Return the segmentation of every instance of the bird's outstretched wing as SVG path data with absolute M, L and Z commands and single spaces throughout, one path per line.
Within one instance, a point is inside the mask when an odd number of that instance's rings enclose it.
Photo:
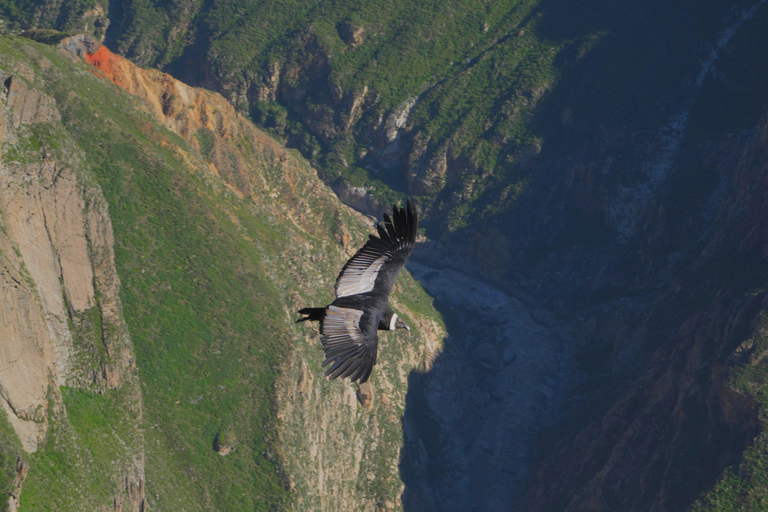
M 330 365 L 324 374 L 332 379 L 339 377 L 351 377 L 352 381 L 360 380 L 360 384 L 367 381 L 376 362 L 378 341 L 376 326 L 371 320 L 370 315 L 360 310 L 329 305 L 321 325 L 321 338 L 326 358 L 322 364 L 323 367 Z
M 412 201 L 408 198 L 406 208 L 393 207 L 393 214 L 391 218 L 384 213 L 384 222 L 376 226 L 379 236 L 370 235 L 365 245 L 345 264 L 336 281 L 335 290 L 337 298 L 374 291 L 384 296 L 388 296 L 396 278 L 414 247 L 418 228 L 418 215 Z

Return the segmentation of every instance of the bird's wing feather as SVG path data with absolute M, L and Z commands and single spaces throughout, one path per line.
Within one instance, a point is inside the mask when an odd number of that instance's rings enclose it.
M 378 341 L 376 327 L 371 321 L 371 317 L 360 310 L 348 308 L 343 308 L 331 305 L 327 309 L 326 315 L 321 324 L 321 338 L 326 358 L 322 364 L 323 367 L 330 365 L 324 374 L 332 379 L 339 377 L 351 377 L 352 381 L 360 380 L 360 384 L 368 379 L 376 361 Z
M 335 289 L 337 298 L 374 291 L 388 297 L 396 278 L 414 247 L 418 225 L 418 215 L 412 201 L 408 199 L 406 208 L 393 207 L 393 216 L 384 215 L 384 223 L 376 226 L 379 237 L 371 235 L 366 243 L 344 266 L 337 279 Z

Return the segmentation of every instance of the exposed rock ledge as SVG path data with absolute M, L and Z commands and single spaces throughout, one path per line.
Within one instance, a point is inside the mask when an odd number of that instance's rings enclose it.
M 68 435 L 67 414 L 60 387 L 80 388 L 99 393 L 128 385 L 130 400 L 140 411 L 141 401 L 132 349 L 119 298 L 119 283 L 114 260 L 112 226 L 101 190 L 88 179 L 84 156 L 63 127 L 55 99 L 40 88 L 35 69 L 49 69 L 53 64 L 32 46 L 18 46 L 28 60 L 12 55 L 0 56 L 3 66 L 0 76 L 0 146 L 3 152 L 0 167 L 0 256 L 0 405 L 21 442 L 22 450 L 35 453 L 48 435 Z M 120 468 L 115 476 L 125 480 L 125 489 L 116 487 L 116 506 L 123 506 L 122 490 L 127 491 L 130 511 L 143 511 L 143 451 L 139 443 L 134 454 L 116 463 Z M 22 484 L 29 468 L 22 453 L 17 464 L 17 477 L 8 504 L 10 511 L 18 507 Z M 48 428 L 56 422 L 56 430 Z
M 63 160 L 52 157 L 44 147 L 32 155 L 19 154 L 18 148 L 27 135 L 27 127 L 41 123 L 54 123 L 61 120 L 53 98 L 28 85 L 24 77 L 3 75 L 5 108 L 0 108 L 4 160 L 0 173 L 0 224 L 0 249 L 4 257 L 0 263 L 0 275 L 3 285 L 0 360 L 0 402 L 27 451 L 33 452 L 47 429 L 48 401 L 52 396 L 55 403 L 61 403 L 58 387 L 69 384 L 106 389 L 119 387 L 133 364 L 131 349 L 122 317 L 118 294 L 119 282 L 114 265 L 112 230 L 106 204 L 98 188 L 87 184 L 74 169 L 79 166 L 80 156 L 75 150 Z M 91 359 L 89 346 L 75 346 L 69 321 L 78 328 L 91 308 L 98 308 L 103 324 L 115 327 L 114 334 L 95 341 L 105 345 L 108 356 L 94 367 L 81 364 L 83 359 Z

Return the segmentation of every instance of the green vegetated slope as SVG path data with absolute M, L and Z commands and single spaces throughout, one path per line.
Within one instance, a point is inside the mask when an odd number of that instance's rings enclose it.
M 745 364 L 731 371 L 729 386 L 734 390 L 757 401 L 759 408 L 760 431 L 751 444 L 744 452 L 740 463 L 727 469 L 712 490 L 706 493 L 691 509 L 695 512 L 716 512 L 761 511 L 768 507 L 768 444 L 768 434 L 766 427 L 768 423 L 768 401 L 765 394 L 768 389 L 768 369 L 764 361 L 765 354 L 768 349 L 768 340 L 766 328 L 768 324 L 768 316 L 764 310 L 760 315 L 754 334 L 744 345 Z
M 530 265 L 558 266 L 557 252 L 593 242 L 601 247 L 615 242 L 615 226 L 606 226 L 606 203 L 616 191 L 648 179 L 637 172 L 661 125 L 669 122 L 693 101 L 700 64 L 722 29 L 740 15 L 738 8 L 754 4 L 746 1 L 666 4 L 659 2 L 563 2 L 415 5 L 398 2 L 381 5 L 208 2 L 161 3 L 134 0 L 122 3 L 114 19 L 109 45 L 141 63 L 181 72 L 194 81 L 218 88 L 265 126 L 315 160 L 328 182 L 340 175 L 352 182 L 417 192 L 432 210 L 436 231 L 466 228 L 465 234 L 495 220 L 501 238 L 517 216 L 528 220 L 527 244 L 514 245 L 514 257 Z M 686 143 L 707 146 L 729 132 L 752 128 L 765 103 L 759 87 L 741 87 L 738 80 L 722 79 L 725 61 L 720 57 L 716 82 L 702 88 L 692 111 Z M 665 184 L 668 225 L 702 226 L 712 213 L 707 205 L 720 180 L 727 184 L 730 170 L 711 172 L 706 161 L 675 170 L 680 183 Z M 648 267 L 639 263 L 628 272 L 606 256 L 595 263 L 581 261 L 578 249 L 566 257 L 565 273 L 544 275 L 580 299 L 584 291 L 565 279 L 586 279 L 595 286 L 588 293 L 595 305 L 629 293 L 621 285 L 644 273 Z M 759 497 L 764 489 L 760 458 L 750 451 L 746 459 L 759 462 L 730 472 L 712 496 L 709 511 L 724 506 L 747 509 L 751 494 Z M 419 99 L 402 130 L 400 147 L 386 138 L 387 119 L 411 97 Z M 641 250 L 642 264 L 652 259 L 662 269 L 680 249 L 674 242 Z M 749 387 L 734 376 L 736 389 L 761 390 L 760 372 L 746 372 Z M 659 238 L 673 234 L 682 244 L 700 235 L 698 229 L 662 231 Z M 531 186 L 544 170 L 548 181 L 533 194 Z M 743 58 L 753 78 L 759 59 Z M 525 198 L 529 213 L 514 209 Z M 760 22 L 744 25 L 759 35 Z M 354 98 L 362 98 L 359 109 L 352 115 Z M 650 346 L 666 338 L 650 334 Z M 507 267 L 498 266 L 499 275 L 507 279 Z M 722 56 L 733 50 L 731 45 L 719 50 Z M 683 147 L 689 156 L 699 149 Z M 153 431 L 154 440 L 168 439 Z
M 765 315 L 766 267 L 764 208 L 768 154 L 768 96 L 765 90 L 765 63 L 767 10 L 763 5 L 719 51 L 719 58 L 690 103 L 690 120 L 672 171 L 656 196 L 658 203 L 637 241 L 629 244 L 639 254 L 630 278 L 647 274 L 653 287 L 672 279 L 663 296 L 635 318 L 651 332 L 644 343 L 622 341 L 623 336 L 586 338 L 579 361 L 595 390 L 584 389 L 584 395 L 596 397 L 622 393 L 621 399 L 596 400 L 598 407 L 563 423 L 556 439 L 546 438 L 541 452 L 549 452 L 548 468 L 535 476 L 536 503 L 547 503 L 555 509 L 577 509 L 598 495 L 606 507 L 628 509 L 633 496 L 638 510 L 648 509 L 651 500 L 667 500 L 669 510 L 692 508 L 697 511 L 765 510 L 766 506 L 766 407 Z M 633 383 L 628 367 L 615 361 L 631 350 L 648 352 L 651 363 L 640 368 L 647 374 Z M 615 266 L 610 264 L 612 279 L 600 291 L 622 297 L 632 296 Z M 675 422 L 680 422 L 675 441 L 666 436 Z M 607 441 L 613 433 L 622 433 L 626 441 Z M 632 265 L 633 258 L 624 258 L 624 265 Z M 648 270 L 657 264 L 662 272 Z M 653 493 L 654 484 L 663 491 Z M 644 474 L 642 467 L 654 468 Z
M 287 154 L 281 157 L 244 138 L 234 142 L 252 167 L 242 173 L 255 184 L 245 196 L 211 172 L 196 149 L 140 111 L 140 102 L 60 51 L 19 38 L 3 38 L 3 59 L 17 59 L 34 70 L 43 88 L 54 97 L 61 114 L 63 131 L 83 154 L 82 172 L 100 186 L 108 203 L 115 236 L 115 253 L 125 317 L 135 349 L 142 394 L 147 498 L 153 510 L 285 510 L 291 499 L 281 461 L 282 450 L 277 434 L 275 383 L 286 355 L 291 354 L 301 329 L 293 324 L 296 304 L 322 304 L 330 298 L 333 277 L 344 256 L 339 229 L 359 240 L 364 229 L 317 180 L 308 164 Z M 105 465 L 118 447 L 108 430 L 122 428 L 113 421 L 119 399 L 108 392 L 103 396 L 64 389 L 68 420 L 78 442 L 92 460 L 88 471 L 109 474 Z M 67 482 L 85 478 L 99 485 L 67 446 L 49 446 L 30 457 L 32 465 L 21 503 L 65 510 L 76 500 L 67 501 Z M 432 310 L 418 286 L 409 280 L 402 299 L 410 308 Z M 296 286 L 297 276 L 315 276 L 323 271 L 328 277 Z M 214 450 L 221 444 L 235 448 L 226 458 Z M 399 438 L 399 422 L 393 421 L 392 435 Z M 83 488 L 83 496 L 91 496 L 91 489 Z M 291 173 L 281 167 L 291 164 Z M 298 274 L 295 265 L 305 265 Z
M 565 43 L 539 35 L 540 18 L 538 1 L 495 2 L 469 1 L 418 3 L 401 1 L 385 4 L 360 2 L 279 4 L 224 2 L 213 5 L 150 5 L 146 3 L 126 3 L 122 22 L 110 46 L 136 61 L 165 68 L 180 78 L 222 91 L 266 127 L 314 160 L 326 181 L 343 180 L 375 187 L 379 197 L 391 198 L 390 189 L 410 192 L 433 199 L 447 184 L 446 170 L 437 168 L 444 156 L 470 170 L 451 177 L 463 181 L 486 180 L 495 171 L 510 167 L 516 154 L 540 143 L 540 137 L 527 127 L 535 106 L 559 72 L 554 62 Z M 404 103 L 413 104 L 418 99 L 407 126 L 409 140 L 390 156 L 381 156 L 388 146 L 386 122 Z M 449 188 L 464 194 L 452 218 L 461 223 L 469 215 L 468 206 L 483 189 L 477 183 L 471 192 L 454 179 Z M 272 96 L 259 93 L 276 69 L 279 73 Z M 350 105 L 356 100 L 360 105 L 356 110 Z
M 11 426 L 8 422 L 5 411 L 0 411 L 0 491 L 5 495 L 13 490 L 13 485 L 16 474 L 16 466 L 18 457 L 23 457 L 23 450 L 20 442 L 16 434 Z M 5 512 L 7 504 L 3 502 L 2 509 Z
M 142 407 L 136 403 L 135 391 L 132 386 L 122 390 L 110 390 L 102 394 L 68 387 L 61 388 L 64 399 L 64 408 L 51 415 L 51 422 L 45 443 L 33 454 L 19 454 L 29 465 L 29 472 L 23 483 L 20 504 L 22 510 L 54 510 L 71 511 L 114 506 L 117 495 L 121 504 L 131 501 L 125 486 L 125 469 L 137 457 L 141 457 L 144 442 L 139 428 Z
M 460 1 L 426 3 L 401 1 L 385 3 L 349 2 L 331 3 L 181 2 L 170 4 L 140 1 L 124 2 L 119 26 L 107 41 L 112 48 L 139 63 L 161 67 L 187 81 L 220 90 L 261 123 L 312 158 L 327 181 L 343 180 L 375 187 L 378 194 L 386 197 L 390 188 L 420 195 L 440 213 L 439 228 L 457 229 L 509 210 L 537 172 L 536 157 L 593 144 L 627 126 L 635 132 L 652 129 L 675 113 L 675 103 L 683 99 L 701 59 L 735 9 L 752 2 L 666 3 L 662 2 Z M 399 106 L 415 103 L 409 115 L 405 112 L 400 143 L 392 143 L 388 133 Z
M 59 134 L 73 142 L 82 159 L 78 171 L 100 184 L 110 205 L 125 315 L 135 345 L 144 398 L 142 430 L 145 436 L 148 498 L 155 509 L 268 509 L 285 505 L 287 492 L 280 479 L 277 457 L 270 449 L 275 434 L 271 387 L 278 368 L 284 335 L 278 329 L 278 296 L 262 269 L 260 251 L 247 243 L 204 183 L 178 162 L 173 144 L 182 144 L 179 138 L 161 145 L 169 136 L 136 108 L 133 99 L 56 49 L 18 38 L 3 38 L 3 61 L 15 59 L 14 66 L 33 68 L 40 87 L 54 97 L 62 118 Z M 85 503 L 109 505 L 111 481 L 119 477 L 113 466 L 116 453 L 124 450 L 119 441 L 141 435 L 134 424 L 124 424 L 125 403 L 114 391 L 100 395 L 64 388 L 65 417 L 53 418 L 51 430 L 43 449 L 29 456 L 31 469 L 23 487 L 22 508 L 76 510 Z M 239 437 L 238 450 L 226 460 L 212 449 L 215 435 L 227 429 Z M 57 140 L 31 140 L 38 146 L 57 146 Z M 274 227 L 264 226 L 264 238 L 271 241 Z M 134 409 L 135 421 L 142 409 Z
M 112 9 L 107 45 L 141 65 L 159 66 L 188 83 L 220 91 L 262 125 L 310 158 L 326 181 L 367 185 L 379 198 L 390 199 L 405 191 L 422 197 L 434 235 L 515 215 L 514 208 L 541 170 L 562 159 L 582 159 L 612 146 L 615 160 L 632 155 L 628 143 L 644 144 L 648 135 L 675 116 L 689 97 L 701 63 L 725 26 L 755 2 L 718 0 L 706 4 L 595 0 L 576 4 L 557 0 L 487 2 L 476 0 L 425 3 L 400 0 L 389 2 L 201 2 L 186 0 L 171 3 L 129 0 Z M 643 178 L 619 171 L 606 178 L 608 188 Z
M 32 28 L 54 28 L 58 30 L 78 32 L 87 31 L 92 33 L 98 37 L 104 34 L 104 30 L 108 24 L 106 16 L 109 8 L 109 0 L 36 0 L 32 1 L 18 0 L 1 0 L 0 5 L 0 14 L 4 19 L 5 23 L 0 26 L 0 30 L 15 32 Z
M 747 364 L 733 372 L 730 378 L 730 386 L 738 392 L 755 398 L 759 405 L 759 416 L 761 429 L 751 445 L 744 451 L 740 464 L 728 468 L 712 490 L 705 494 L 691 509 L 695 512 L 719 512 L 758 511 L 765 510 L 768 506 L 768 434 L 766 427 L 768 423 L 768 402 L 765 397 L 768 386 L 768 368 L 763 360 L 765 352 L 768 347 L 766 343 L 766 313 L 762 312 L 756 332 L 746 345 L 746 349 L 751 352 L 747 359 Z
M 541 244 L 543 255 L 528 247 L 514 248 L 533 267 L 561 249 L 598 239 L 601 245 L 615 242 L 615 225 L 606 226 L 607 203 L 617 191 L 634 187 L 649 179 L 641 173 L 644 158 L 652 162 L 658 130 L 688 108 L 695 99 L 701 64 L 723 29 L 741 15 L 738 9 L 754 2 L 663 3 L 659 2 L 550 2 L 493 4 L 442 4 L 422 19 L 421 5 L 349 6 L 337 12 L 331 7 L 298 6 L 288 14 L 278 8 L 217 3 L 186 17 L 172 15 L 181 8 L 156 9 L 157 18 L 168 20 L 166 25 L 135 24 L 128 15 L 111 45 L 136 60 L 176 70 L 196 59 L 205 63 L 186 76 L 224 91 L 263 124 L 315 159 L 329 182 L 342 175 L 346 180 L 414 192 L 433 210 L 435 233 L 466 228 L 466 234 L 493 220 L 502 231 L 517 217 L 534 214 L 514 210 L 520 198 L 528 198 L 527 206 L 550 203 L 530 222 L 532 245 Z M 701 90 L 717 106 L 693 111 L 689 135 L 727 124 L 734 130 L 752 128 L 765 104 L 758 93 L 747 101 L 728 83 Z M 693 194 L 703 215 L 716 185 L 699 179 L 724 179 L 720 175 L 706 176 L 694 165 L 682 186 L 667 193 Z M 387 139 L 387 120 L 410 98 L 418 99 L 401 133 L 400 147 Z M 748 501 L 730 476 L 719 488 L 736 510 Z M 754 464 L 738 474 L 762 493 L 760 464 Z M 626 287 L 594 284 L 597 292 L 625 297 Z M 723 109 L 719 88 L 727 90 L 739 111 Z M 181 34 L 175 27 L 188 27 L 188 32 L 166 47 L 160 34 Z M 591 280 L 604 269 L 596 266 L 573 274 Z M 535 195 L 528 192 L 543 170 L 551 181 L 540 185 Z M 695 218 L 693 210 L 669 215 L 670 222 Z M 666 246 L 647 249 L 664 263 Z M 377 24 L 373 13 L 381 7 L 387 24 Z M 409 55 L 406 44 L 420 49 L 417 56 Z M 620 267 L 615 261 L 600 261 L 609 269 Z M 562 494 L 572 496 L 574 489 L 566 485 Z M 262 20 L 271 20 L 254 36 Z M 133 3 L 136 12 L 150 7 Z M 356 97 L 362 106 L 353 114 Z M 606 270 L 607 282 L 617 274 Z M 717 339 L 718 348 L 729 341 Z
M 670 115 L 669 106 L 684 93 L 685 83 L 733 8 L 750 2 L 715 1 L 703 6 L 693 3 L 589 1 L 576 4 L 554 0 L 452 0 L 448 2 L 297 2 L 181 1 L 172 3 L 129 0 L 112 9 L 107 45 L 138 63 L 163 68 L 188 83 L 219 90 L 262 125 L 312 159 L 327 182 L 342 180 L 375 188 L 378 197 L 392 198 L 391 190 L 418 194 L 442 213 L 439 228 L 458 229 L 481 213 L 486 219 L 509 208 L 529 184 L 538 153 L 567 144 L 571 148 L 642 118 L 646 130 Z M 16 3 L 7 0 L 6 11 L 27 24 L 67 29 L 66 22 L 46 18 L 41 0 L 16 13 Z M 392 142 L 399 126 L 403 128 L 400 142 Z

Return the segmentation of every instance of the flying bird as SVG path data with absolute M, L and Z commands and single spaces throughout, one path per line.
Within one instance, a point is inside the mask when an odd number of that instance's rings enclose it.
M 395 312 L 389 304 L 389 295 L 396 278 L 414 247 L 417 233 L 418 215 L 414 205 L 409 198 L 404 209 L 393 206 L 392 217 L 384 213 L 384 222 L 376 226 L 378 236 L 369 235 L 369 240 L 343 267 L 336 281 L 335 288 L 336 298 L 329 306 L 317 308 L 304 308 L 298 311 L 302 316 L 297 323 L 309 320 L 320 322 L 321 339 L 325 355 L 322 367 L 329 366 L 324 374 L 332 379 L 350 377 L 352 381 L 366 382 L 377 360 L 378 330 L 411 329 Z

